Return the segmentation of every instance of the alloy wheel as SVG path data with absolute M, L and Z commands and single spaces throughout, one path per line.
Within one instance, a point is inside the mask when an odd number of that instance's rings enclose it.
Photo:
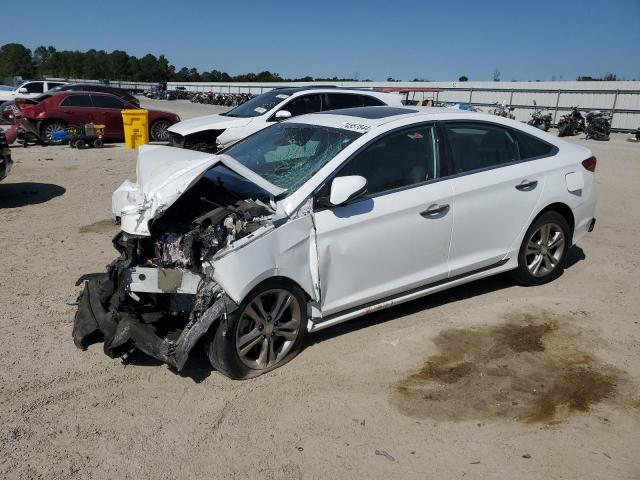
M 553 272 L 559 265 L 565 249 L 565 236 L 561 227 L 554 223 L 547 223 L 542 225 L 534 231 L 527 244 L 525 255 L 527 268 L 532 275 L 536 277 L 543 277 Z
M 166 121 L 161 120 L 155 122 L 152 126 L 151 134 L 152 138 L 156 141 L 169 141 L 169 133 L 168 129 L 170 125 L 170 123 Z
M 241 315 L 236 333 L 236 350 L 240 359 L 247 367 L 257 370 L 271 368 L 283 360 L 286 355 L 290 352 L 298 337 L 302 318 L 300 305 L 292 293 L 283 289 L 272 289 L 259 294 L 246 306 Z

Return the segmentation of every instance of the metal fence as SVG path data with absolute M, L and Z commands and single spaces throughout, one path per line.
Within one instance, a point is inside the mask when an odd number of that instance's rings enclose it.
M 260 94 L 278 87 L 327 85 L 350 88 L 375 89 L 388 87 L 415 88 L 440 88 L 441 92 L 417 92 L 410 94 L 409 98 L 421 102 L 428 99 L 441 102 L 458 103 L 469 103 L 486 111 L 497 103 L 504 102 L 514 107 L 514 114 L 517 120 L 524 121 L 528 120 L 536 102 L 538 107 L 552 113 L 554 125 L 574 105 L 584 112 L 594 110 L 609 111 L 612 115 L 612 130 L 617 131 L 633 131 L 640 127 L 640 81 L 604 81 L 582 82 L 575 81 L 545 82 L 350 82 L 328 81 L 324 82 L 267 83 L 215 82 L 168 82 L 167 87 L 171 89 L 181 88 L 191 91 L 207 91 L 227 93 L 247 93 Z M 147 90 L 158 83 L 122 81 L 109 81 L 109 85 L 136 91 Z M 69 81 L 90 82 L 85 80 L 72 79 Z

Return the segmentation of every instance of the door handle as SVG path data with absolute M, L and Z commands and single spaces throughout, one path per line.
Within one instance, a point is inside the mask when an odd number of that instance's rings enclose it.
M 535 189 L 538 183 L 538 181 L 530 181 L 525 179 L 519 184 L 515 186 L 516 189 L 522 191 L 529 191 Z
M 439 204 L 435 204 L 430 206 L 425 210 L 419 213 L 421 216 L 427 218 L 433 217 L 440 214 L 446 214 L 450 208 L 449 204 L 437 205 Z

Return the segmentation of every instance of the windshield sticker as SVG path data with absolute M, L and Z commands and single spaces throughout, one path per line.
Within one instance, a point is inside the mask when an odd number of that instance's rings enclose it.
M 341 126 L 345 129 L 358 132 L 366 132 L 371 128 L 370 125 L 363 124 L 359 124 L 348 122 L 346 122 Z
M 291 95 L 282 94 L 278 94 L 277 93 L 276 98 L 285 99 L 289 97 Z
M 257 107 L 253 110 L 256 112 L 260 114 L 262 114 L 266 112 L 267 110 L 265 108 L 261 107 Z

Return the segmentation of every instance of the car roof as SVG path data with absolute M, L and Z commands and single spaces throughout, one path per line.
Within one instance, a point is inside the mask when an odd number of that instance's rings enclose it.
M 418 117 L 422 116 L 428 119 L 429 115 L 447 113 L 449 114 L 461 112 L 465 116 L 466 112 L 440 107 L 415 107 L 411 106 L 403 107 L 377 106 L 369 106 L 367 107 L 359 107 L 334 110 L 304 115 L 287 120 L 286 122 L 314 124 L 338 128 L 345 128 L 345 125 L 354 125 L 367 128 L 356 128 L 359 130 L 368 130 L 390 122 L 411 117 Z
M 392 95 L 397 96 L 397 94 L 393 93 L 384 92 L 363 87 L 343 87 L 328 85 L 309 85 L 311 86 L 291 87 L 277 87 L 270 91 L 290 96 L 299 93 L 307 93 L 311 92 L 320 93 L 341 93 L 366 94 L 376 96 L 387 96 Z

